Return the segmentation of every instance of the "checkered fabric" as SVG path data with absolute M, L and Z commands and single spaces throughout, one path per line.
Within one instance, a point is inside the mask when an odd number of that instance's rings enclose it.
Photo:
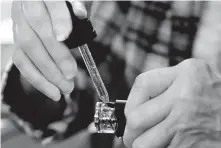
M 137 75 L 143 72 L 156 68 L 176 65 L 183 60 L 192 57 L 194 52 L 193 45 L 202 13 L 207 3 L 196 1 L 188 2 L 152 1 L 95 1 L 92 9 L 91 20 L 98 36 L 93 42 L 89 43 L 91 51 L 109 93 L 111 100 L 120 99 L 127 99 L 131 87 Z M 74 50 L 72 52 L 77 61 L 79 69 L 79 73 L 76 79 L 75 85 L 75 89 L 70 96 L 63 96 L 63 103 L 60 101 L 61 108 L 55 108 L 60 111 L 58 116 L 50 120 L 46 120 L 44 114 L 44 124 L 40 124 L 41 128 L 35 123 L 24 116 L 17 115 L 20 119 L 34 126 L 34 131 L 41 131 L 36 138 L 45 138 L 50 137 L 57 132 L 68 135 L 70 135 L 79 130 L 75 127 L 85 128 L 93 119 L 93 101 L 90 103 L 85 103 L 87 100 L 97 100 L 98 98 L 94 90 L 93 86 L 82 59 L 78 51 Z M 81 118 L 76 119 L 74 112 L 76 112 L 76 106 L 79 109 Z M 48 125 L 50 124 L 59 125 L 63 124 L 65 128 L 58 129 Z M 9 100 L 13 100 L 13 97 L 5 93 L 5 96 L 9 96 Z M 86 125 L 80 127 L 81 123 L 86 123 Z M 27 127 L 27 124 L 22 124 L 23 128 Z M 85 102 L 80 102 L 75 100 L 84 100 Z M 8 93 L 13 90 L 7 89 Z M 51 105 L 52 108 L 56 106 Z M 32 131 L 31 133 L 37 133 Z
M 192 57 L 192 47 L 202 12 L 202 6 L 199 10 L 199 6 L 205 4 L 202 2 L 189 2 L 151 1 L 114 1 L 110 1 L 108 2 L 95 2 L 95 11 L 92 12 L 91 19 L 93 25 L 98 35 L 94 43 L 91 44 L 92 55 L 94 56 L 97 64 L 100 64 L 101 73 L 110 94 L 110 98 L 114 100 L 117 98 L 126 99 L 130 89 L 136 77 L 141 73 L 152 69 L 157 68 L 175 65 L 183 60 Z
M 94 27 L 98 34 L 96 41 L 110 49 L 110 54 L 115 56 L 124 62 L 124 67 L 118 69 L 123 69 L 128 84 L 131 86 L 136 76 L 142 72 L 157 68 L 175 65 L 183 60 L 192 57 L 192 46 L 199 22 L 202 10 L 198 7 L 204 3 L 202 2 L 182 2 L 144 1 L 120 2 L 122 1 L 115 2 L 97 2 L 96 9 L 91 18 Z M 93 49 L 96 50 L 105 50 L 103 49 Z M 186 4 L 185 8 L 181 7 Z

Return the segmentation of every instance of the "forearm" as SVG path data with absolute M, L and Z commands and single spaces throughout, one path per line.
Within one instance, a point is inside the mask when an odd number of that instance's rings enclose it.
M 201 23 L 197 34 L 193 50 L 193 57 L 205 59 L 211 66 L 212 69 L 220 76 L 221 76 L 221 12 L 220 14 L 221 2 L 217 2 L 213 1 L 215 2 L 207 2 L 204 11 L 202 15 Z

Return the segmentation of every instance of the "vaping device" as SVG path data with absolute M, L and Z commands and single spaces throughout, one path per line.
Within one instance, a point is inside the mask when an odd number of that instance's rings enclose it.
M 119 138 L 121 138 L 123 136 L 126 123 L 126 119 L 124 113 L 124 111 L 126 100 L 116 100 L 115 102 L 111 102 L 105 103 L 101 102 L 97 102 L 96 107 L 96 109 L 94 117 L 94 122 L 98 133 L 107 133 L 114 134 Z
M 102 102 L 97 102 L 96 107 L 94 118 L 95 125 L 98 133 L 107 133 L 114 134 L 118 137 L 122 137 L 123 135 L 126 122 L 126 119 L 124 113 L 124 109 L 126 101 L 122 100 L 117 100 L 114 102 L 110 102 L 108 93 L 97 68 L 89 49 L 87 45 L 87 43 L 91 41 L 97 36 L 95 31 L 89 19 L 79 19 L 74 15 L 73 10 L 71 4 L 67 1 L 66 1 L 70 14 L 71 14 L 73 30 L 72 31 L 68 38 L 64 41 L 64 44 L 70 49 L 79 47 L 78 48 L 86 66 L 91 78 L 97 93 L 99 97 Z

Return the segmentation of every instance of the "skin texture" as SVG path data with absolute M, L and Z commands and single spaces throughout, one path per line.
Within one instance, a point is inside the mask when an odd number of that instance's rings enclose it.
M 43 93 L 50 98 L 56 101 L 60 99 L 61 94 L 69 94 L 73 90 L 74 86 L 73 78 L 77 75 L 77 65 L 75 60 L 70 51 L 64 44 L 60 42 L 66 39 L 72 30 L 72 26 L 70 14 L 65 2 L 66 1 L 56 1 L 52 2 L 48 1 L 14 1 L 12 5 L 12 11 L 13 27 L 14 37 L 16 48 L 12 58 L 14 63 L 26 79 L 37 89 Z M 74 1 L 72 1 L 73 10 L 76 16 L 80 18 L 85 18 L 88 14 L 85 7 L 83 3 Z M 92 3 L 88 4 L 85 4 L 87 8 L 90 8 Z
M 125 109 L 125 114 L 127 118 L 127 123 L 123 139 L 126 146 L 136 148 L 192 148 L 221 147 L 221 79 L 211 71 L 210 66 L 202 60 L 189 59 L 184 61 L 178 65 L 173 67 L 153 70 L 142 74 L 137 77 L 129 96 Z

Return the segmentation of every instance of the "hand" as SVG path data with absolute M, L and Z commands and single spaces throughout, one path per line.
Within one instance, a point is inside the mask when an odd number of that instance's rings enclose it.
M 70 51 L 61 41 L 65 40 L 68 37 L 72 30 L 72 26 L 71 17 L 68 9 L 66 5 L 65 1 L 58 1 L 54 2 L 46 1 L 14 1 L 12 7 L 13 30 L 16 49 L 13 55 L 13 61 L 14 63 L 26 79 L 37 89 L 53 100 L 59 100 L 60 96 L 60 93 L 67 94 L 71 93 L 74 87 L 73 79 L 77 72 L 77 65 L 75 60 Z M 87 17 L 87 13 L 86 9 L 82 3 L 73 1 L 72 4 L 75 15 L 80 18 L 84 18 Z
M 125 107 L 125 113 L 127 120 L 127 122 L 123 139 L 126 146 L 136 148 L 186 148 L 221 147 L 221 79 L 211 71 L 210 66 L 202 60 L 189 59 L 184 61 L 176 66 L 167 68 L 158 69 L 141 74 L 136 79 L 129 96 L 128 101 Z

